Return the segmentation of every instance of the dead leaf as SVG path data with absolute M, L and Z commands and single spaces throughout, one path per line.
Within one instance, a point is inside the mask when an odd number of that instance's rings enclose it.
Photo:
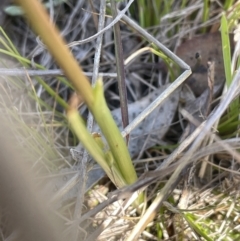
M 193 74 L 190 76 L 186 82 L 189 85 L 196 96 L 200 96 L 208 87 L 207 80 L 207 65 L 208 61 L 215 61 L 215 85 L 222 84 L 225 82 L 225 77 L 224 66 L 223 62 L 222 49 L 221 36 L 219 32 L 214 33 L 210 33 L 198 36 L 186 41 L 178 47 L 176 54 L 188 64 L 193 70 Z M 201 63 L 198 64 L 197 68 L 194 68 L 197 62 L 196 57 L 197 52 L 201 57 Z M 233 43 L 231 35 L 231 43 Z
M 129 142 L 128 148 L 131 156 L 133 157 L 137 155 L 141 152 L 142 148 L 146 150 L 148 148 L 160 143 L 162 139 L 168 130 L 171 124 L 177 108 L 179 99 L 179 88 L 173 94 L 169 96 L 163 104 L 157 108 L 149 115 L 131 132 Z M 160 87 L 145 97 L 133 103 L 128 105 L 129 117 L 129 124 L 148 106 L 171 84 L 167 84 L 167 85 Z M 122 130 L 121 125 L 121 112 L 119 108 L 112 111 L 112 115 L 120 130 Z

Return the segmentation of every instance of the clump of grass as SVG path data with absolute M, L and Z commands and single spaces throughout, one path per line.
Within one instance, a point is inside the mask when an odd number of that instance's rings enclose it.
M 56 139 L 60 138 L 56 134 L 54 129 L 67 127 L 66 121 L 58 122 L 54 120 L 52 121 L 51 117 L 53 114 L 64 120 L 63 114 L 59 112 L 54 111 L 51 105 L 53 104 L 42 100 L 38 95 L 31 78 L 25 78 L 25 80 L 20 77 L 9 77 L 2 77 L 4 81 L 2 87 L 7 95 L 2 97 L 2 111 L 5 112 L 11 122 L 15 123 L 15 128 L 16 138 L 22 140 L 18 142 L 23 145 L 29 156 L 31 152 L 35 156 L 39 156 L 41 161 L 50 168 L 56 168 L 57 164 L 49 160 L 58 160 L 61 156 L 56 149 Z M 11 68 L 18 66 L 29 68 L 31 62 L 26 58 L 22 57 L 16 49 L 11 41 L 7 36 L 2 27 L 0 30 L 1 35 L 0 40 L 2 46 L 0 50 L 3 59 L 2 63 L 2 67 Z M 51 94 L 64 105 L 67 103 L 43 81 L 40 77 L 36 77 L 36 81 L 43 84 L 49 94 Z M 31 165 L 36 165 L 35 161 L 27 158 L 32 161 Z M 40 69 L 44 68 L 39 65 L 35 66 Z M 6 85 L 10 88 L 10 92 L 6 89 Z M 20 97 L 24 95 L 24 99 Z
M 237 225 L 235 221 L 238 210 L 237 206 L 238 202 L 238 198 L 228 185 L 224 191 L 226 192 L 220 195 L 219 191 L 222 187 L 216 184 L 214 189 L 206 193 L 211 197 L 209 201 L 204 194 L 209 186 L 204 187 L 199 191 L 193 191 L 190 199 L 192 204 L 186 208 L 179 207 L 177 202 L 178 198 L 172 193 L 163 207 L 155 212 L 150 210 L 149 212 L 152 216 L 143 224 L 144 216 L 140 219 L 139 223 L 143 222 L 141 229 L 145 228 L 154 215 L 156 216 L 151 227 L 146 229 L 142 235 L 148 235 L 149 239 L 156 239 L 171 238 L 171 236 L 166 237 L 171 227 L 175 229 L 174 235 L 180 239 L 185 237 L 199 239 L 214 240 L 224 238 L 238 239 L 239 234 L 235 231 Z M 82 119 L 80 119 L 76 110 L 72 108 L 47 84 L 40 78 L 36 79 L 56 101 L 68 110 L 68 116 L 70 120 L 75 131 L 80 138 L 86 138 L 85 142 L 88 150 L 94 147 L 95 153 L 90 151 L 94 156 L 96 153 L 96 160 L 100 157 L 105 165 L 105 169 L 113 182 L 117 183 L 115 178 L 119 175 L 119 186 L 126 185 L 126 182 L 122 178 L 122 173 L 118 172 L 118 165 L 113 158 L 112 153 L 102 151 L 102 139 L 98 144 L 86 130 Z M 139 15 L 141 26 L 148 27 L 159 24 L 161 17 L 168 16 L 170 27 L 177 26 L 171 33 L 173 38 L 182 30 L 182 34 L 188 34 L 188 31 L 199 31 L 197 20 L 194 25 L 188 24 L 194 29 L 188 30 L 184 30 L 184 26 L 178 22 L 177 14 L 175 13 L 174 17 L 170 16 L 171 11 L 178 11 L 173 5 L 173 1 L 148 1 L 150 2 L 139 1 L 138 6 L 140 10 Z M 236 104 L 231 105 L 228 114 L 222 117 L 222 121 L 219 127 L 220 133 L 226 133 L 233 138 L 237 133 L 239 104 L 236 100 Z M 222 32 L 224 35 L 223 42 L 223 46 L 226 72 L 228 73 L 228 88 L 231 84 L 233 74 L 229 72 L 231 59 L 229 53 L 229 45 L 224 39 L 227 35 L 228 26 L 223 16 Z M 158 182 L 154 187 L 150 186 L 148 200 L 153 203 L 155 198 L 161 196 L 166 197 L 163 190 L 171 184 L 170 182 L 165 185 L 165 180 L 163 184 L 159 185 Z M 202 18 L 206 25 L 201 27 L 206 31 L 206 27 L 211 21 L 210 1 L 204 1 Z M 99 97 L 103 92 L 100 81 L 93 91 L 103 105 L 95 107 L 102 111 L 106 111 L 105 107 L 101 109 L 105 105 L 103 97 Z M 54 143 L 55 141 L 51 136 L 52 132 L 48 128 L 48 123 L 40 107 L 40 113 L 44 128 L 46 132 L 46 139 Z M 31 127 L 26 128 L 26 134 L 36 135 L 36 140 L 42 143 L 47 152 L 51 152 L 51 147 L 44 142 L 36 131 L 31 132 Z M 39 106 L 42 106 L 47 109 L 51 109 L 50 105 L 48 105 L 37 96 L 36 92 L 33 88 L 30 93 L 35 99 Z M 159 51 L 159 47 L 154 44 L 155 50 L 152 52 L 169 61 L 165 54 Z M 20 55 L 15 53 L 16 58 L 26 67 L 30 64 L 29 60 L 21 58 Z M 214 172 L 219 172 L 219 179 L 222 174 L 227 175 L 225 171 L 220 166 L 213 169 Z M 180 10 L 183 10 L 191 5 L 191 1 L 182 1 Z M 164 149 L 160 146 L 154 150 L 164 156 Z M 225 10 L 231 7 L 232 1 L 226 1 Z M 180 15 L 179 19 L 186 19 L 190 16 L 185 13 L 185 15 Z M 166 24 L 163 28 L 165 34 L 170 32 Z M 146 33 L 140 33 L 141 38 L 148 39 Z M 72 86 L 62 78 L 58 81 L 65 81 L 64 85 Z M 206 151 L 208 146 L 204 146 L 202 151 Z M 228 156 L 226 162 L 232 159 Z M 149 14 L 154 17 L 148 19 Z M 193 159 L 198 158 L 191 154 Z M 145 164 L 148 168 L 152 165 Z M 229 22 L 235 22 L 232 18 Z M 51 158 L 57 158 L 54 154 Z M 190 158 L 186 154 L 185 159 Z M 223 219 L 228 221 L 224 224 Z M 66 125 L 66 122 L 57 124 L 62 124 Z M 44 68 L 37 65 L 37 68 Z M 137 180 L 134 173 L 134 180 Z M 215 178 L 214 183 L 218 183 Z M 233 209 L 228 209 L 230 205 Z M 228 215 L 226 214 L 226 210 L 228 210 Z M 122 220 L 126 221 L 124 216 Z M 169 229 L 169 220 L 171 220 Z M 119 206 L 123 209 L 122 204 Z M 222 217 L 218 220 L 219 215 Z M 225 149 L 221 149 L 220 153 Z M 39 150 L 35 150 L 40 154 Z M 139 229 L 139 226 L 135 226 Z

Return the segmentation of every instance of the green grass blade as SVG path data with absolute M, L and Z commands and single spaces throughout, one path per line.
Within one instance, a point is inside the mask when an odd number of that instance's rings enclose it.
M 229 87 L 232 81 L 231 64 L 231 49 L 229 37 L 228 26 L 227 20 L 225 15 L 223 15 L 221 19 L 221 29 L 222 47 L 223 55 L 224 65 L 226 80 L 227 87 Z

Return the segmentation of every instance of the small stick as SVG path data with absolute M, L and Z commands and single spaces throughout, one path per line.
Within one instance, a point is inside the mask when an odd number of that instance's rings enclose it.
M 213 100 L 214 89 L 215 75 L 215 62 L 213 61 L 208 61 L 208 79 L 209 95 L 207 107 L 206 116 L 207 116 L 210 114 L 211 110 L 211 104 Z M 208 165 L 208 161 L 209 161 L 211 162 L 209 154 L 208 156 L 205 156 L 202 162 L 200 170 L 198 176 L 202 179 L 204 176 Z M 207 141 L 210 145 L 212 143 L 214 139 L 213 135 L 211 135 L 208 140 L 205 141 L 205 144 L 207 144 Z M 208 170 L 208 181 L 210 181 L 211 177 L 211 170 Z M 215 128 L 217 124 L 218 123 L 215 123 Z

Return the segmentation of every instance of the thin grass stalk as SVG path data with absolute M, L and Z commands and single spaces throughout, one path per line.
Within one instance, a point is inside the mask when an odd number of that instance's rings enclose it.
M 120 29 L 119 22 L 117 22 L 113 27 L 114 33 L 114 37 L 116 61 L 117 75 L 119 93 L 120 101 L 121 112 L 122 116 L 122 120 L 123 128 L 125 128 L 129 123 L 128 111 L 127 96 L 127 90 L 125 80 L 125 74 L 123 58 L 123 51 L 121 39 Z M 112 14 L 115 19 L 118 14 L 117 11 L 116 1 L 115 0 L 111 0 L 111 6 Z M 126 137 L 128 141 L 128 136 L 126 136 Z
M 203 14 L 202 18 L 202 22 L 205 23 L 209 18 L 210 1 L 208 0 L 204 0 Z M 204 27 L 202 31 L 204 34 L 206 31 L 206 27 Z

